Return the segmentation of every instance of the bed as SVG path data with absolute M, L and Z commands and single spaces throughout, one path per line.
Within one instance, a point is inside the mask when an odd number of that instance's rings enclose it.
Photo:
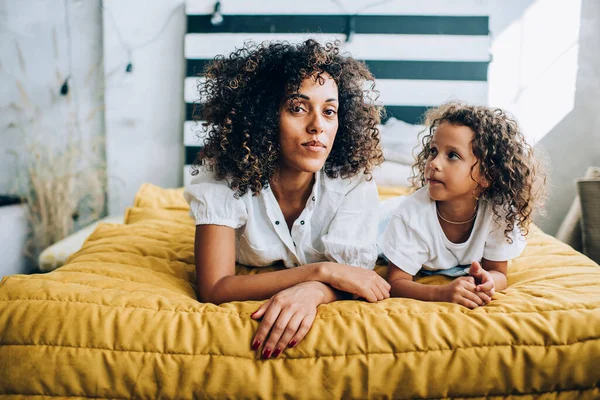
M 0 284 L 0 396 L 12 397 L 179 398 L 297 398 L 301 399 L 426 398 L 493 398 L 600 399 L 600 267 L 588 258 L 535 228 L 524 254 L 509 264 L 509 288 L 495 295 L 493 303 L 472 311 L 454 304 L 420 302 L 407 299 L 390 299 L 374 304 L 358 301 L 343 301 L 320 306 L 314 325 L 304 341 L 275 359 L 262 360 L 249 348 L 258 323 L 248 317 L 262 302 L 234 302 L 218 306 L 196 301 L 193 247 L 194 228 L 180 190 L 143 185 L 125 216 L 125 224 L 101 224 L 64 266 L 45 274 L 8 276 Z M 379 189 L 381 199 L 407 193 L 403 188 Z M 441 276 L 420 278 L 424 283 L 437 284 L 445 282 Z M 238 274 L 254 274 L 260 270 L 238 266 Z M 379 264 L 377 271 L 384 275 L 386 267 Z

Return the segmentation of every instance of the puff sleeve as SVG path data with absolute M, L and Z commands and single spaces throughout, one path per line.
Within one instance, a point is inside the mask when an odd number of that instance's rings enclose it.
M 210 224 L 226 226 L 236 229 L 246 224 L 248 217 L 247 207 L 243 199 L 234 197 L 234 192 L 225 181 L 215 181 L 210 171 L 201 171 L 184 190 L 184 198 L 190 204 L 189 216 L 195 220 L 195 225 L 205 225 Z

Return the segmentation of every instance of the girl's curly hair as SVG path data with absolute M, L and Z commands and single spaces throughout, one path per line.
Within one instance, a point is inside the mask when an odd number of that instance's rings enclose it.
M 280 155 L 279 138 L 280 105 L 286 95 L 298 92 L 303 80 L 310 77 L 320 78 L 323 73 L 329 74 L 337 84 L 339 107 L 338 113 L 339 127 L 331 152 L 324 165 L 324 172 L 331 178 L 355 176 L 361 171 L 370 175 L 373 168 L 384 160 L 379 141 L 380 107 L 375 106 L 365 95 L 366 83 L 375 79 L 364 64 L 352 58 L 339 55 L 339 43 L 320 44 L 312 39 L 299 44 L 281 42 L 247 43 L 226 57 L 218 55 L 204 70 L 205 80 L 198 83 L 198 88 L 202 101 L 200 113 L 196 112 L 195 119 L 202 120 L 206 135 L 204 147 L 198 154 L 192 168 L 192 174 L 197 176 L 199 167 L 206 168 L 214 173 L 216 180 L 227 180 L 237 196 L 242 196 L 249 190 L 255 195 L 268 185 L 277 169 Z M 368 94 L 377 93 L 372 82 Z
M 468 105 L 457 102 L 450 102 L 429 110 L 425 116 L 425 125 L 429 128 L 422 133 L 421 141 L 423 146 L 413 167 L 414 174 L 411 181 L 418 187 L 425 186 L 426 180 L 424 175 L 426 163 L 431 153 L 430 144 L 436 129 L 442 122 L 469 127 L 474 133 L 472 141 L 472 151 L 478 160 L 481 175 L 490 184 L 486 187 L 482 187 L 480 197 L 489 201 L 492 207 L 496 223 L 502 218 L 499 209 L 504 209 L 506 223 L 505 236 L 508 242 L 513 243 L 508 234 L 517 224 L 524 235 L 528 235 L 531 216 L 534 206 L 542 205 L 545 194 L 546 176 L 539 161 L 534 158 L 533 149 L 526 141 L 515 119 L 502 110 L 479 106 Z

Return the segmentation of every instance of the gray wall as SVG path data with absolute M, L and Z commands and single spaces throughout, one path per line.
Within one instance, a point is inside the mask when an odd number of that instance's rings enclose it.
M 27 137 L 40 139 L 47 143 L 64 142 L 69 134 L 79 134 L 85 143 L 98 143 L 104 136 L 102 45 L 101 7 L 99 1 L 60 1 L 32 0 L 22 1 L 0 0 L 0 114 L 0 194 L 9 192 L 14 189 L 16 172 L 27 159 L 24 142 Z M 70 75 L 70 94 L 60 97 L 59 92 L 64 79 Z M 20 119 L 27 114 L 35 116 L 35 122 L 29 123 Z M 19 153 L 19 159 L 11 156 L 8 151 Z M 15 111 L 15 106 L 24 109 L 21 113 Z M 81 129 L 78 133 L 73 127 L 78 125 Z
M 183 184 L 183 131 L 184 109 L 183 83 L 185 76 L 185 61 L 183 52 L 186 21 L 183 0 L 172 0 L 149 3 L 145 0 L 104 0 L 104 50 L 106 82 L 106 147 L 109 177 L 109 197 L 108 210 L 111 215 L 122 214 L 127 206 L 132 204 L 135 194 L 142 183 L 149 182 L 162 187 L 177 187 Z M 124 72 L 128 61 L 132 61 L 133 69 L 131 73 Z M 127 48 L 131 49 L 129 57 Z

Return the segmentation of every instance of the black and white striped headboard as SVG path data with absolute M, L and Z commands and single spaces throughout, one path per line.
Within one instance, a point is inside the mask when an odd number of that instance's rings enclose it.
M 185 160 L 184 183 L 190 181 L 189 167 L 201 145 L 196 133 L 202 129 L 192 118 L 193 106 L 198 100 L 197 79 L 205 64 L 218 54 L 227 54 L 247 41 L 286 40 L 290 42 L 298 42 L 311 37 L 323 42 L 338 39 L 343 43 L 342 52 L 348 52 L 355 58 L 365 61 L 376 78 L 381 101 L 385 106 L 388 116 L 416 124 L 426 109 L 451 99 L 455 99 L 477 104 L 487 104 L 487 74 L 489 59 L 488 0 L 391 0 L 387 1 L 327 0 L 221 0 L 222 24 L 215 26 L 210 23 L 216 0 L 187 0 L 186 9 L 188 26 L 185 41 L 185 54 L 187 65 L 187 77 L 185 82 L 186 119 L 184 130 Z M 345 43 L 350 24 L 354 32 L 349 43 Z

